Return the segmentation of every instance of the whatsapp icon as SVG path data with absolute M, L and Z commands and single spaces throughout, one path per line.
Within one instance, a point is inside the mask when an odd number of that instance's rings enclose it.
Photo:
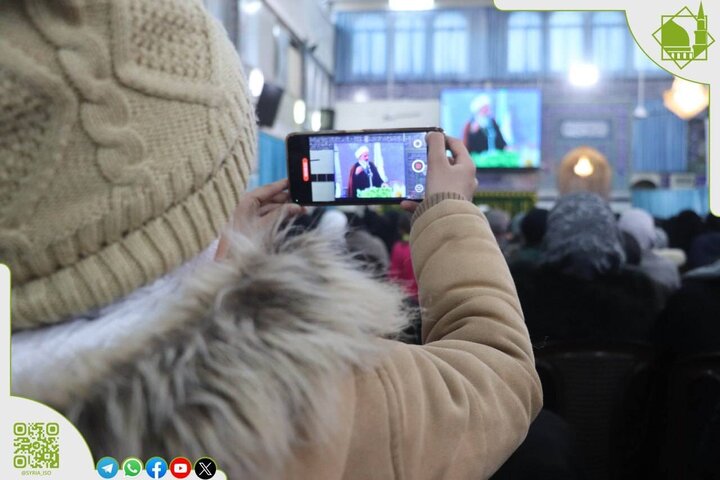
M 126 477 L 135 477 L 139 475 L 143 470 L 143 463 L 139 459 L 132 457 L 125 459 L 122 464 L 122 469 Z

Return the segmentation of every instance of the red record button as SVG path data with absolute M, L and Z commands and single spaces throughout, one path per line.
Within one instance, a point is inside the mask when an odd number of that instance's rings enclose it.
M 309 182 L 310 180 L 309 167 L 309 163 L 308 158 L 304 157 L 302 160 L 302 171 L 303 181 L 305 182 Z
M 187 477 L 192 473 L 193 469 L 191 462 L 187 458 L 181 457 L 176 457 L 170 464 L 170 472 L 174 477 L 179 479 L 183 479 Z
M 420 173 L 425 169 L 426 163 L 421 160 L 415 160 L 412 164 L 412 168 L 414 172 L 419 173 Z

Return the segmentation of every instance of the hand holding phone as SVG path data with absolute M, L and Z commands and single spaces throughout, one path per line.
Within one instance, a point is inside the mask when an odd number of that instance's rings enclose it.
M 426 136 L 428 132 L 441 130 L 434 127 L 390 130 L 373 130 L 308 133 L 297 133 L 289 135 L 286 140 L 291 199 L 295 203 L 302 205 L 353 205 L 399 203 L 405 199 L 420 200 L 425 197 L 428 154 Z
M 459 194 L 471 201 L 477 188 L 477 180 L 475 176 L 475 166 L 463 142 L 455 138 L 447 137 L 443 134 L 438 132 L 430 132 L 426 138 L 428 149 L 428 168 L 426 184 L 426 195 L 447 192 Z M 418 206 L 417 202 L 409 201 L 404 201 L 401 205 L 405 210 L 414 211 Z M 447 150 L 451 150 L 452 158 L 446 155 Z

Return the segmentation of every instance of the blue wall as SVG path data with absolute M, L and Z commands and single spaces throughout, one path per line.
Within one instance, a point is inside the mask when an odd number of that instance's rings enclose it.
M 287 175 L 286 152 L 284 140 L 275 137 L 263 132 L 259 132 L 258 163 L 258 179 L 259 185 L 264 185 L 286 177 Z

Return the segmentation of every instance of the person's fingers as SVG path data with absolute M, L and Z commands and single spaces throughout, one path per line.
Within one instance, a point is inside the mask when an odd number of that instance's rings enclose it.
M 219 240 L 217 248 L 214 259 L 217 261 L 222 260 L 227 254 L 228 249 L 229 245 L 226 235 L 222 235 Z
M 262 203 L 270 201 L 275 195 L 279 194 L 285 190 L 289 187 L 289 182 L 287 178 L 256 188 L 251 192 L 247 195 L 257 199 Z
M 268 227 L 276 222 L 281 218 L 286 218 L 296 216 L 301 214 L 306 210 L 302 206 L 295 204 L 282 204 L 268 211 L 264 216 L 260 216 L 259 223 L 259 228 L 263 229 Z
M 400 207 L 404 210 L 410 213 L 414 213 L 417 208 L 418 208 L 419 204 L 418 202 L 407 200 L 405 200 L 401 202 Z
M 454 163 L 456 165 L 465 165 L 472 164 L 472 160 L 466 147 L 462 141 L 458 139 L 451 137 L 446 137 L 446 141 L 447 147 L 451 152 L 455 160 Z
M 289 191 L 285 190 L 279 193 L 278 193 L 271 198 L 265 203 L 275 203 L 282 204 L 287 203 L 290 199 L 290 195 Z
M 283 203 L 270 203 L 263 205 L 258 209 L 257 214 L 260 218 L 272 212 L 285 206 L 291 204 Z
M 433 164 L 446 158 L 445 136 L 439 132 L 429 132 L 426 137 L 426 142 L 428 146 L 428 163 Z

